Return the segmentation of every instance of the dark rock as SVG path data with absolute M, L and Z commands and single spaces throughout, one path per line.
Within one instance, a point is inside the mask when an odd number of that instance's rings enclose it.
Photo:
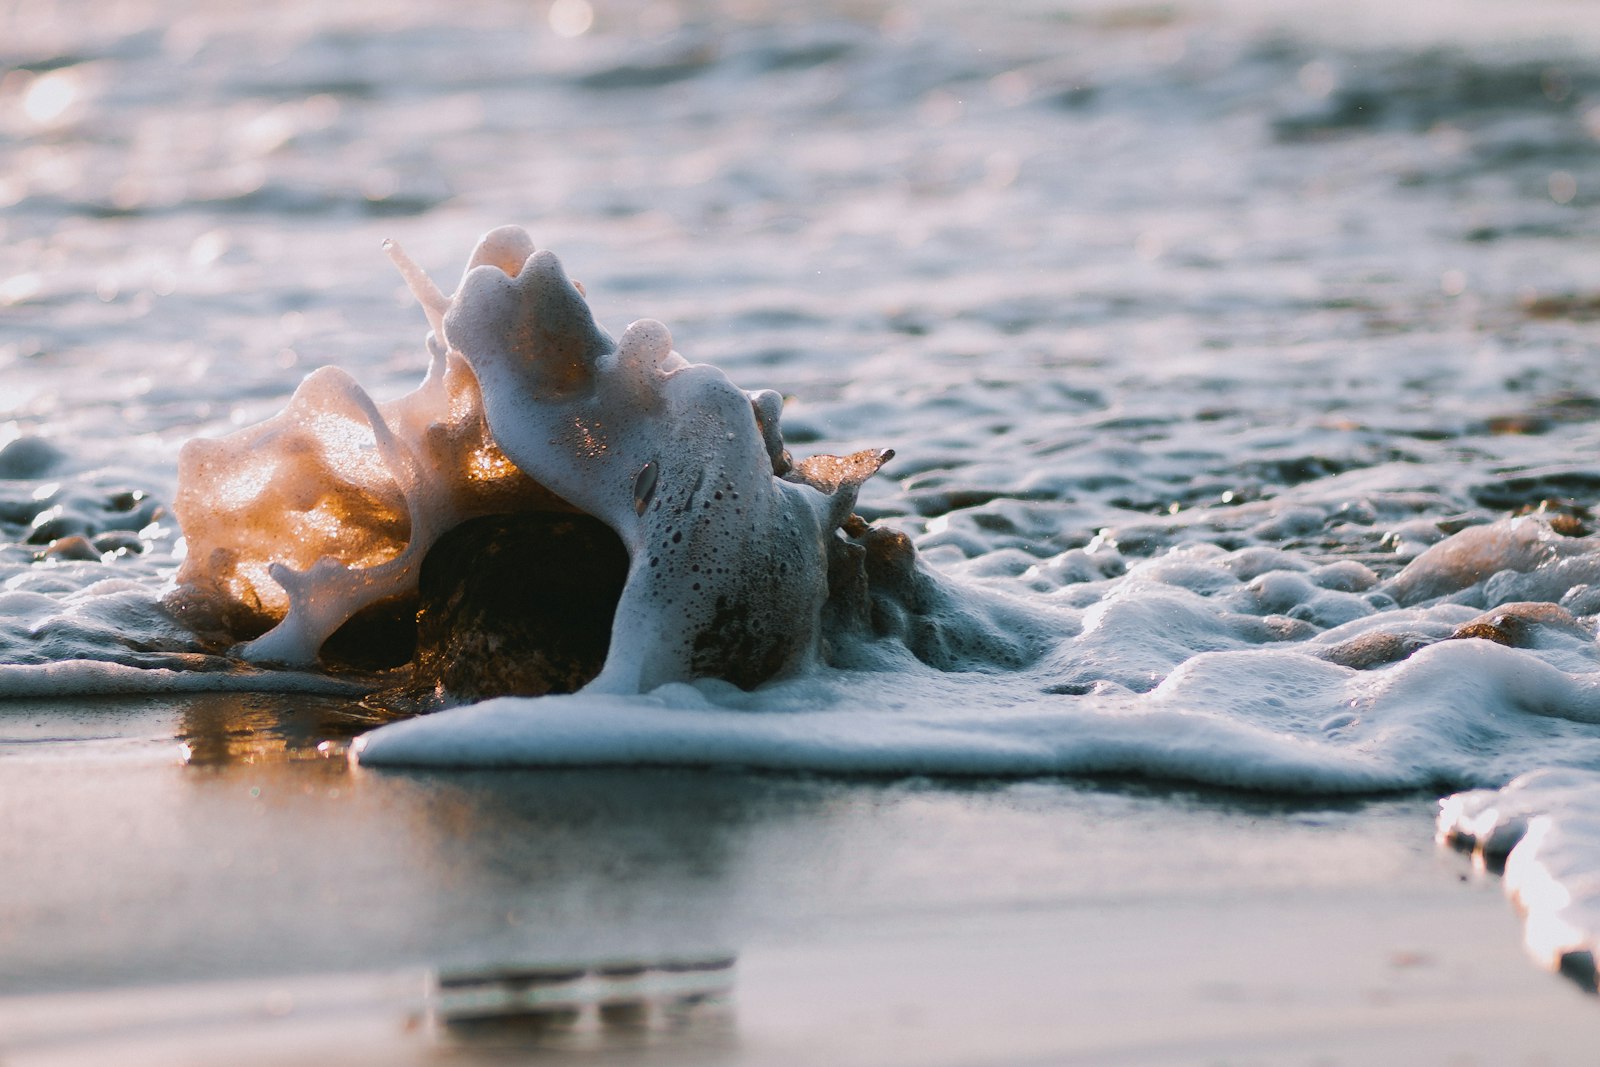
M 598 674 L 608 653 L 612 621 L 628 572 L 629 558 L 618 536 L 604 524 L 584 514 L 531 512 L 469 520 L 442 537 L 426 556 L 420 574 L 413 686 L 419 692 L 435 691 L 462 702 L 504 695 L 534 696 L 575 691 Z
M 1594 953 L 1589 949 L 1567 950 L 1559 956 L 1557 967 L 1560 974 L 1572 981 L 1589 994 L 1600 992 L 1600 973 L 1597 969 Z
M 1507 631 L 1492 621 L 1474 620 L 1457 628 L 1449 637 L 1453 640 L 1481 639 L 1508 646 L 1514 646 L 1516 642 Z
M 690 665 L 696 676 L 721 678 L 748 691 L 777 675 L 789 662 L 789 647 L 782 633 L 773 633 L 751 614 L 749 600 L 719 597 L 710 623 L 694 635 Z
M 16 499 L 0 498 L 0 524 L 8 524 L 16 526 L 29 526 L 37 515 L 49 506 L 45 503 L 28 498 Z
M 73 535 L 54 540 L 40 556 L 44 559 L 52 559 L 100 562 L 102 553 L 85 537 L 78 535 Z
M 35 437 L 19 437 L 0 449 L 0 479 L 19 480 L 38 478 L 46 474 L 65 458 L 65 453 L 43 438 Z
M 997 601 L 978 607 L 967 591 L 957 589 L 921 561 L 910 538 L 899 530 L 868 525 L 860 516 L 851 516 L 829 542 L 829 596 L 822 613 L 823 659 L 839 667 L 864 666 L 869 645 L 881 639 L 900 644 L 918 660 L 941 671 L 1020 669 L 1037 661 L 1051 647 L 1052 637 L 1036 628 L 1025 613 L 1012 614 Z
M 415 597 L 393 597 L 369 605 L 346 622 L 327 639 L 319 651 L 319 659 L 329 667 L 364 671 L 381 671 L 402 666 L 412 659 L 416 646 L 416 625 L 417 603 Z
M 74 535 L 93 536 L 97 531 L 93 523 L 79 516 L 71 514 L 60 514 L 45 519 L 42 514 L 36 518 L 27 538 L 28 544 L 45 545 Z
M 94 539 L 94 547 L 103 553 L 122 552 L 133 554 L 143 553 L 146 544 L 134 533 L 120 530 L 102 534 Z
M 1548 639 L 1563 636 L 1586 642 L 1594 640 L 1593 630 L 1575 618 L 1570 611 L 1555 604 L 1536 602 L 1503 604 L 1461 625 L 1450 635 L 1450 639 L 1483 639 L 1511 647 L 1526 648 L 1542 647 Z
M 139 490 L 129 490 L 112 494 L 107 500 L 108 509 L 119 512 L 126 512 L 131 511 L 147 498 L 147 494 Z
M 1363 670 L 1403 660 L 1433 642 L 1421 634 L 1368 632 L 1335 645 L 1311 650 L 1320 658 L 1333 663 L 1359 670 Z
M 1519 817 L 1505 819 L 1496 824 L 1487 836 L 1477 841 L 1475 852 L 1489 872 L 1503 874 L 1510 852 L 1524 839 L 1528 828 L 1527 820 Z

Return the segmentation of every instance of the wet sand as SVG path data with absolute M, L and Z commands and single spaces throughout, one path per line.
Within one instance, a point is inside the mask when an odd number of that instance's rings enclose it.
M 303 698 L 212 696 L 183 700 L 6 706 L 0 728 L 0 1060 L 7 1064 L 506 1062 L 536 1053 L 540 1062 L 928 1064 L 1119 1063 L 1584 1063 L 1599 1019 L 1593 999 L 1530 963 L 1497 882 L 1432 843 L 1433 798 L 1419 795 L 1309 804 L 1132 782 L 867 781 L 700 772 L 592 771 L 423 775 L 352 770 L 337 740 L 366 726 L 357 708 Z M 568 973 L 533 1000 L 496 976 Z

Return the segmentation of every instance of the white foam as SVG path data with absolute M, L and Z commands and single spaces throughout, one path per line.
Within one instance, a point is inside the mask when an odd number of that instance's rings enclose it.
M 1505 890 L 1524 917 L 1525 943 L 1536 960 L 1553 969 L 1560 968 L 1591 987 L 1598 976 L 1594 964 L 1600 957 L 1600 881 L 1596 861 L 1600 854 L 1600 773 L 1591 768 L 1544 769 L 1519 777 L 1500 789 L 1484 789 L 1454 795 L 1442 801 L 1438 827 L 1442 838 L 1475 851 L 1486 864 L 1503 864 Z
M 963 708 L 963 693 L 932 687 L 918 696 L 951 703 L 931 711 L 818 708 L 813 710 L 757 711 L 699 706 L 677 694 L 629 698 L 584 694 L 533 701 L 505 698 L 379 729 L 361 739 L 357 759 L 368 766 L 497 767 L 601 766 L 704 766 L 879 775 L 1033 776 L 1067 774 L 1144 774 L 1220 785 L 1291 791 L 1360 792 L 1411 785 L 1406 775 L 1357 754 L 1317 748 L 1285 734 L 1168 707 L 1143 708 L 1092 703 L 1069 709 L 1067 699 L 997 707 Z
M 1041 671 L 1012 675 L 950 674 L 907 668 L 891 673 L 823 672 L 742 695 L 718 683 L 668 687 L 634 699 L 589 694 L 534 700 L 506 698 L 388 726 L 367 735 L 359 749 L 361 763 L 395 766 L 698 765 L 859 773 L 983 775 L 1134 774 L 1245 788 L 1304 793 L 1387 790 L 1498 782 L 1551 760 L 1600 759 L 1600 740 L 1584 724 L 1600 721 L 1600 673 L 1566 673 L 1531 653 L 1471 639 L 1437 644 L 1394 666 L 1364 672 L 1328 663 L 1297 649 L 1243 649 L 1193 654 L 1145 694 L 1111 682 L 1080 696 L 1040 696 Z
M 289 671 L 263 671 L 246 668 L 201 671 L 143 667 L 99 660 L 66 660 L 36 664 L 7 664 L 0 667 L 0 700 L 35 699 L 57 699 L 86 696 L 213 692 L 276 692 L 360 696 L 368 687 L 321 674 Z

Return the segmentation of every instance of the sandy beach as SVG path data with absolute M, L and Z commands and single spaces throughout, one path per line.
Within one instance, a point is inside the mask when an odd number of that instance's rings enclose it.
M 570 771 L 425 775 L 352 769 L 329 738 L 357 727 L 348 708 L 296 698 L 213 696 L 174 702 L 10 706 L 0 725 L 0 993 L 0 1060 L 7 1064 L 399 1063 L 507 1061 L 771 1064 L 1316 1063 L 1559 1064 L 1588 1062 L 1597 1023 L 1593 998 L 1529 963 L 1496 879 L 1432 843 L 1433 799 L 1422 795 L 1305 804 L 1133 782 L 869 781 L 713 772 Z M 691 987 L 571 985 L 571 995 L 471 1023 L 439 977 L 577 971 L 717 959 L 734 961 Z

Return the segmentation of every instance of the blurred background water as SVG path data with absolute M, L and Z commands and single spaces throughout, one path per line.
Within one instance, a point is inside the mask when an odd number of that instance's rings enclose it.
M 148 461 L 133 487 L 164 491 L 177 441 L 269 414 L 308 368 L 337 361 L 378 393 L 397 393 L 418 378 L 420 321 L 374 248 L 391 235 L 446 279 L 474 233 L 513 220 L 560 253 L 612 328 L 643 314 L 669 322 L 684 353 L 793 396 L 790 436 L 895 445 L 904 459 L 871 498 L 877 510 L 950 521 L 988 547 L 981 497 L 1036 505 L 999 512 L 1033 539 L 1066 542 L 1177 504 L 1228 525 L 1226 505 L 1385 465 L 1437 509 L 1504 508 L 1499 468 L 1574 459 L 1590 412 L 1586 336 L 1600 284 L 1591 250 L 1600 185 L 1600 25 L 1582 4 L 1360 6 L 1334 17 L 1274 4 L 1023 4 L 982 12 L 959 5 L 569 3 L 262 5 L 230 12 L 172 3 L 18 4 L 4 15 L 0 283 L 5 433 L 45 435 L 84 465 Z

